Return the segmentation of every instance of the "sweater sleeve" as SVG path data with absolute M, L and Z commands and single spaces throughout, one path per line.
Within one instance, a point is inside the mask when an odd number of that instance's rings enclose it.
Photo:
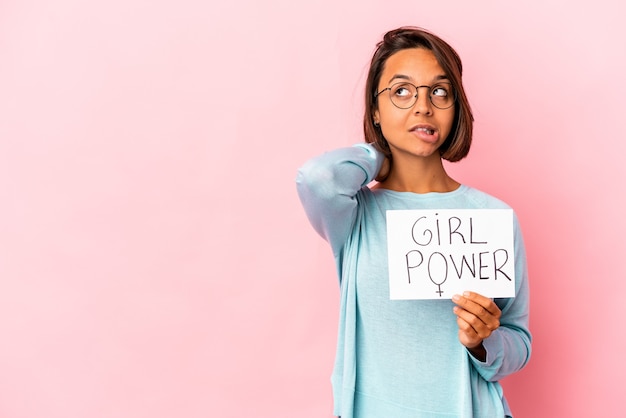
M 531 351 L 531 334 L 529 330 L 529 293 L 528 278 L 525 249 L 522 236 L 517 217 L 515 217 L 515 240 L 514 244 L 515 248 L 516 298 L 494 300 L 503 313 L 500 319 L 500 327 L 482 342 L 487 352 L 486 362 L 482 362 L 474 357 L 469 355 L 479 374 L 488 381 L 497 381 L 523 368 L 530 359 Z
M 357 208 L 357 202 L 356 195 L 361 188 L 365 186 L 375 178 L 379 171 L 384 159 L 383 155 L 368 144 L 357 144 L 351 147 L 342 148 L 325 153 L 308 161 L 297 172 L 296 185 L 299 196 L 309 220 L 316 231 L 330 244 L 335 257 L 339 256 L 353 226 Z

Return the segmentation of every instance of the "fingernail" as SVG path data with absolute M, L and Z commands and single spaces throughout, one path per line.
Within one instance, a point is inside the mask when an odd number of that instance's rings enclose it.
M 452 296 L 452 300 L 455 301 L 459 301 L 461 298 L 461 296 L 456 294 Z

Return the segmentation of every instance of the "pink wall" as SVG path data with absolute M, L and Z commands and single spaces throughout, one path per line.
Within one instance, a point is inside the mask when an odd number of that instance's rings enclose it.
M 626 62 L 624 8 L 618 1 L 467 2 L 363 1 L 198 1 L 113 0 L 108 2 L 4 0 L 0 5 L 0 418 L 331 417 L 330 374 L 335 343 L 338 294 L 330 251 L 308 225 L 295 195 L 295 169 L 307 158 L 322 151 L 360 141 L 361 93 L 368 57 L 384 31 L 403 24 L 417 24 L 435 31 L 455 46 L 464 60 L 466 85 L 476 116 L 475 145 L 469 159 L 450 168 L 457 179 L 503 198 L 517 209 L 526 235 L 532 283 L 532 328 L 535 338 L 533 359 L 527 369 L 504 382 L 517 417 L 617 417 L 622 405 L 626 345 L 623 296 L 626 292 L 624 197 L 624 109 Z

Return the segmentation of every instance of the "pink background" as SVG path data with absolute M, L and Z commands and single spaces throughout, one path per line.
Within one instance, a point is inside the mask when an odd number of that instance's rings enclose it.
M 330 250 L 309 226 L 297 199 L 294 183 L 296 169 L 306 159 L 325 150 L 361 141 L 362 90 L 367 64 L 376 42 L 386 30 L 405 24 L 425 26 L 448 40 L 464 58 L 466 87 L 475 113 L 475 144 L 468 159 L 449 168 L 455 178 L 507 200 L 517 211 L 525 232 L 531 277 L 534 354 L 528 368 L 503 382 L 517 417 L 618 417 L 623 407 L 625 364 L 624 297 L 626 293 L 624 197 L 624 110 L 626 62 L 624 8 L 618 0 L 515 2 L 419 1 L 193 1 L 113 0 L 108 2 L 3 0 L 0 9 L 0 418 L 331 417 L 330 374 L 335 345 L 338 291 Z

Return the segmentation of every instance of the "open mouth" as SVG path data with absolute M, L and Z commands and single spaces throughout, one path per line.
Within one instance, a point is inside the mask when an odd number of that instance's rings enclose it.
M 434 135 L 435 131 L 434 129 L 423 127 L 419 127 L 415 129 L 414 130 L 414 131 L 423 132 L 429 135 Z
M 439 139 L 439 131 L 433 126 L 429 124 L 418 124 L 411 128 L 410 132 L 418 138 L 428 143 L 436 143 Z

